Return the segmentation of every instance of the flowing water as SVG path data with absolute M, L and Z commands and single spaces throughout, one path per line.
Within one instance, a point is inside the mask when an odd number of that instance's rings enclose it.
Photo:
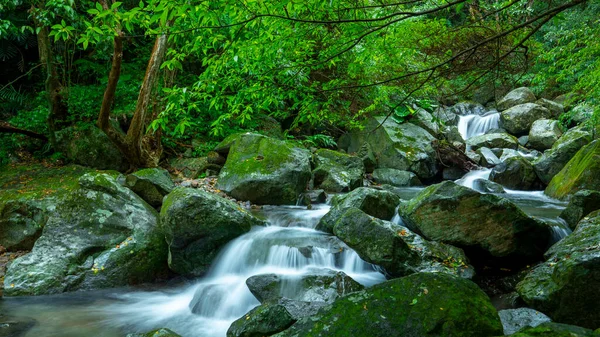
M 496 111 L 491 111 L 482 116 L 474 114 L 470 115 L 463 116 L 459 116 L 458 130 L 464 140 L 480 135 L 484 134 L 488 131 L 499 127 L 499 122 L 500 114 Z
M 312 211 L 302 207 L 266 207 L 258 215 L 266 218 L 271 226 L 253 228 L 250 232 L 230 242 L 216 259 L 207 275 L 196 283 L 173 288 L 165 288 L 153 291 L 127 289 L 68 294 L 27 298 L 10 298 L 0 301 L 0 311 L 18 317 L 34 317 L 39 323 L 25 336 L 100 336 L 105 337 L 121 336 L 125 333 L 146 331 L 161 327 L 168 327 L 184 336 L 224 336 L 231 323 L 259 304 L 246 285 L 246 279 L 254 275 L 271 273 L 299 278 L 300 276 L 318 274 L 329 270 L 342 271 L 360 283 L 367 286 L 384 281 L 385 277 L 376 267 L 361 260 L 356 253 L 338 239 L 314 229 L 319 220 L 330 208 L 326 205 L 315 205 Z M 297 285 L 292 282 L 284 282 L 290 289 L 282 289 L 283 293 L 291 294 Z

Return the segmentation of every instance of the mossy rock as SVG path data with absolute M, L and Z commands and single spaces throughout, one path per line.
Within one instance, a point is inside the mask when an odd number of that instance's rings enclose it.
M 178 274 L 192 276 L 200 276 L 206 273 L 213 260 L 224 245 L 235 238 L 249 231 L 252 225 L 259 225 L 264 224 L 235 203 L 229 200 L 212 193 L 196 189 L 178 187 L 165 197 L 160 215 L 162 226 L 168 246 L 169 257 L 168 258 L 169 268 Z
M 270 138 L 256 134 L 242 134 L 232 141 L 227 160 L 219 175 L 217 187 L 231 196 L 239 200 L 249 201 L 256 204 L 295 204 L 299 196 L 306 188 L 311 176 L 309 154 L 308 150 L 297 148 L 287 142 Z
M 543 151 L 552 147 L 557 140 L 561 137 L 562 131 L 559 126 L 559 122 L 555 120 L 544 119 L 540 119 L 535 121 L 532 126 L 529 132 L 528 141 L 529 147 L 541 151 Z
M 485 134 L 472 137 L 467 140 L 467 145 L 470 146 L 471 150 L 475 151 L 480 148 L 484 147 L 489 148 L 501 148 L 518 149 L 518 139 L 515 137 L 506 133 L 493 133 L 491 134 Z
M 101 130 L 93 125 L 85 128 L 70 127 L 56 132 L 57 151 L 64 153 L 67 158 L 73 163 L 101 170 L 115 170 L 123 172 L 129 168 L 129 164 L 127 160 L 106 134 Z
M 175 185 L 171 179 L 169 174 L 166 170 L 159 168 L 150 168 L 137 171 L 128 175 L 125 180 L 125 185 L 147 202 L 154 207 L 160 207 L 162 204 L 163 197 L 172 191 L 175 187 Z
M 227 337 L 257 337 L 270 336 L 279 332 L 283 331 L 291 326 L 295 321 L 285 307 L 279 304 L 264 304 L 255 308 L 237 320 L 233 322 L 227 332 Z
M 534 167 L 539 178 L 546 184 L 548 184 L 554 176 L 564 168 L 564 167 L 582 147 L 592 141 L 592 134 L 588 128 L 584 126 L 573 128 L 566 132 L 553 144 L 552 148 L 545 151 L 542 156 L 533 162 Z
M 465 249 L 467 254 L 472 261 L 488 258 L 493 262 L 502 265 L 523 265 L 540 259 L 545 251 L 549 239 L 550 233 L 548 226 L 531 218 L 509 200 L 493 194 L 482 194 L 471 189 L 448 181 L 428 187 L 410 201 L 401 205 L 400 209 L 402 217 L 409 227 L 417 229 L 426 239 L 442 242 Z
M 17 259 L 9 265 L 4 282 L 6 296 L 54 294 L 69 291 L 114 287 L 152 281 L 164 274 L 166 270 L 167 249 L 163 235 L 158 226 L 158 219 L 156 211 L 131 191 L 118 183 L 115 175 L 96 173 L 89 173 L 79 178 L 79 188 L 73 190 L 58 201 L 31 253 Z
M 540 119 L 549 118 L 553 115 L 549 110 L 540 105 L 533 103 L 527 103 L 523 104 L 520 104 L 503 111 L 500 116 L 501 126 L 511 134 L 516 136 L 520 136 L 528 134 L 534 122 Z
M 523 157 L 519 155 L 519 156 L 510 157 L 503 162 L 493 168 L 490 174 L 490 181 L 500 184 L 507 188 L 517 190 L 539 190 L 541 186 L 541 182 L 539 181 L 533 165 Z
M 317 230 L 323 231 L 329 233 L 333 233 L 333 227 L 346 208 L 354 207 L 359 209 L 370 215 L 383 220 L 391 220 L 395 214 L 397 206 L 400 202 L 400 198 L 392 192 L 374 189 L 366 187 L 360 187 L 345 195 L 337 196 L 332 199 L 333 206 L 327 214 L 321 218 L 316 227 Z
M 528 103 L 532 103 L 536 101 L 536 97 L 534 93 L 530 89 L 526 87 L 521 87 L 511 91 L 498 101 L 496 106 L 500 111 L 505 110 L 517 105 Z
M 487 296 L 471 281 L 439 273 L 420 273 L 382 283 L 363 291 L 351 294 L 338 300 L 330 307 L 324 308 L 315 316 L 305 318 L 300 320 L 290 328 L 275 336 L 282 337 L 293 336 L 298 337 L 311 336 L 344 337 L 351 336 L 355 337 L 426 336 L 490 336 L 502 334 L 502 326 L 497 313 Z
M 535 327 L 541 324 L 552 321 L 549 317 L 538 311 L 528 308 L 518 308 L 514 309 L 509 309 L 501 310 L 498 312 L 503 325 L 505 335 L 510 335 L 526 327 Z
M 314 182 L 315 188 L 319 188 L 329 192 L 348 192 L 363 185 L 363 176 L 365 172 L 365 168 L 362 159 L 358 157 L 327 149 L 319 149 L 315 154 L 314 159 L 316 166 L 313 172 Z
M 159 329 L 144 333 L 137 333 L 129 334 L 125 337 L 181 337 L 180 335 L 167 328 L 162 328 L 160 329 Z
M 580 190 L 600 190 L 600 140 L 596 140 L 580 149 L 570 161 L 566 165 L 550 182 L 544 193 L 551 197 L 563 199 L 570 195 L 575 193 Z
M 574 194 L 569 201 L 569 203 L 559 216 L 565 220 L 571 229 L 575 229 L 579 221 L 584 217 L 594 211 L 600 209 L 600 191 L 581 190 Z
M 580 327 L 571 325 L 552 322 L 547 322 L 535 327 L 526 328 L 514 334 L 510 335 L 512 337 L 596 337 L 600 336 L 600 333 L 595 333 L 594 331 Z
M 181 174 L 184 178 L 196 179 L 208 170 L 214 170 L 218 171 L 220 168 L 220 166 L 209 163 L 207 157 L 201 157 L 197 158 L 174 158 L 170 160 L 169 165 L 174 169 L 176 174 Z
M 600 293 L 597 291 L 600 287 L 600 211 L 595 211 L 582 220 L 571 234 L 551 247 L 546 254 L 547 262 L 541 264 L 534 268 L 517 286 L 517 290 L 522 299 L 531 307 L 546 314 L 556 321 L 594 329 L 600 326 Z
M 373 170 L 373 178 L 377 184 L 386 184 L 391 185 L 397 187 L 405 187 L 422 186 L 422 184 L 418 177 L 412 172 L 386 168 L 382 168 Z
M 422 271 L 447 273 L 469 278 L 474 275 L 474 271 L 468 264 L 468 260 L 461 249 L 440 243 L 429 242 L 411 231 L 406 227 L 372 217 L 357 208 L 349 208 L 343 213 L 334 226 L 334 234 L 356 251 L 363 260 L 383 267 L 389 276 L 396 277 L 404 276 Z

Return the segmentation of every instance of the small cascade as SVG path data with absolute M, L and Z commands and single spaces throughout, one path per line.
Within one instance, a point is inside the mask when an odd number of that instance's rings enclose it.
M 569 227 L 565 220 L 559 217 L 554 218 L 537 218 L 540 220 L 550 226 L 551 231 L 551 235 L 549 245 L 550 246 L 558 242 L 573 232 Z
M 497 111 L 492 111 L 482 116 L 474 114 L 470 115 L 463 116 L 459 116 L 458 130 L 464 140 L 466 140 L 472 137 L 484 134 L 488 131 L 499 127 L 499 123 L 500 115 Z

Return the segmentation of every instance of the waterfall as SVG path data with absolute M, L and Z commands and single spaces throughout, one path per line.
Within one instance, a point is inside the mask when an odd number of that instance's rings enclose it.
M 472 137 L 484 134 L 488 131 L 499 127 L 499 122 L 500 114 L 496 111 L 492 111 L 483 116 L 472 114 L 474 115 L 459 116 L 458 130 L 464 140 L 466 140 Z

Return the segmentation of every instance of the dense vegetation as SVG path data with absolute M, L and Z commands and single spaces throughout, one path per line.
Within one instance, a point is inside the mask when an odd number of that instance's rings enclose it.
M 400 122 L 409 119 L 415 105 L 428 108 L 465 99 L 491 102 L 514 86 L 528 85 L 540 96 L 549 98 L 568 93 L 568 106 L 585 100 L 596 108 L 591 123 L 598 123 L 600 92 L 600 38 L 600 3 L 589 1 L 468 0 L 386 1 L 344 0 L 327 1 L 199 1 L 147 1 L 1 0 L 0 7 L 0 163 L 36 156 L 60 159 L 64 156 L 57 148 L 55 132 L 68 127 L 89 128 L 98 125 L 127 157 L 132 167 L 156 166 L 161 158 L 191 149 L 195 155 L 202 155 L 226 135 L 242 130 L 262 131 L 267 118 L 275 118 L 284 128 L 285 136 L 325 147 L 345 130 L 356 127 L 365 116 L 385 114 Z M 568 124 L 568 113 L 561 118 Z

